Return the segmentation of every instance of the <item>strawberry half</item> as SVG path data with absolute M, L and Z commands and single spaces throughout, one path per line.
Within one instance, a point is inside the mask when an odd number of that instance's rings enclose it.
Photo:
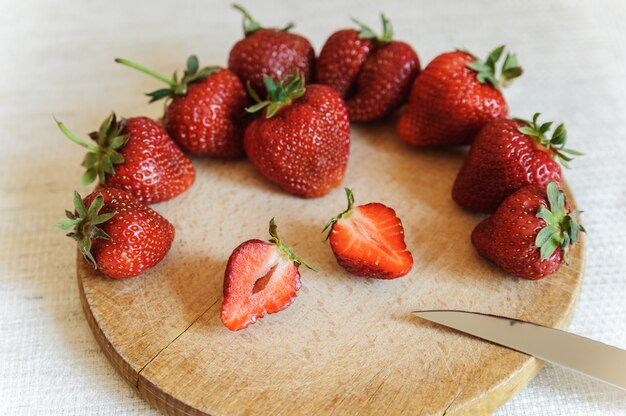
M 119 123 L 114 112 L 102 124 L 98 132 L 88 134 L 95 143 L 85 143 L 67 129 L 63 123 L 57 121 L 58 128 L 71 140 L 89 150 L 81 164 L 87 169 L 82 178 L 83 185 L 87 185 L 98 179 L 102 187 L 115 187 L 129 192 L 142 203 L 151 204 L 172 199 L 191 187 L 195 179 L 195 170 L 190 159 L 185 156 L 162 127 L 154 121 L 146 117 L 122 118 Z
M 580 211 L 571 212 L 566 201 L 564 192 L 558 189 L 555 181 L 549 183 L 546 189 L 532 185 L 524 186 L 506 199 L 492 216 L 479 223 L 472 233 L 471 240 L 480 255 L 494 262 L 508 272 L 525 279 L 537 280 L 557 271 L 563 262 L 568 263 L 568 256 L 571 248 L 579 239 L 580 233 L 586 230 L 577 221 Z
M 410 90 L 412 82 L 419 73 L 420 67 L 418 56 L 411 46 L 404 42 L 393 40 L 392 23 L 381 13 L 383 35 L 379 36 L 370 28 L 357 20 L 353 19 L 360 29 L 356 30 L 351 29 L 341 30 L 331 35 L 322 49 L 316 63 L 316 82 L 330 86 L 338 92 L 346 102 L 351 121 L 369 121 L 379 119 L 393 112 L 405 102 Z
M 404 239 L 404 230 L 401 222 L 393 209 L 380 203 L 371 203 L 354 207 L 354 196 L 350 189 L 345 188 L 348 201 L 348 207 L 344 212 L 331 219 L 322 232 L 330 228 L 328 236 L 331 248 L 339 264 L 350 273 L 360 276 L 383 279 L 392 279 L 404 276 L 410 271 L 413 265 L 413 259 L 411 254 L 407 249 Z
M 551 137 L 547 136 L 553 122 L 539 124 L 538 119 L 540 114 L 536 113 L 531 121 L 519 119 L 495 120 L 484 126 L 477 135 L 459 172 L 455 181 L 452 193 L 453 199 L 460 205 L 468 210 L 482 212 L 493 212 L 506 198 L 525 185 L 534 185 L 545 188 L 550 181 L 561 182 L 561 164 L 567 166 L 574 156 L 582 153 L 564 147 L 567 139 L 567 132 L 564 125 L 560 124 L 554 131 Z
M 67 219 L 58 223 L 58 227 L 65 230 L 74 228 L 67 236 L 75 240 L 83 256 L 97 269 L 107 276 L 113 278 L 125 278 L 137 276 L 161 261 L 169 250 L 174 239 L 175 231 L 173 225 L 155 211 L 141 203 L 125 191 L 113 188 L 104 188 L 90 194 L 83 200 L 76 191 L 74 195 L 74 204 L 75 212 L 66 211 Z
M 459 50 L 439 55 L 426 67 L 413 83 L 406 108 L 398 120 L 397 131 L 401 139 L 412 145 L 419 146 L 453 146 L 470 144 L 479 129 L 491 120 L 508 117 L 508 106 L 500 90 L 523 73 L 514 54 L 506 54 L 501 70 L 497 68 L 504 51 L 504 45 L 493 50 L 485 61 L 480 60 L 469 53 Z
M 256 239 L 246 241 L 237 247 L 229 258 L 224 278 L 224 298 L 221 308 L 220 318 L 227 328 L 233 331 L 244 329 L 255 322 L 266 314 L 276 313 L 286 308 L 294 301 L 301 286 L 300 275 L 298 267 L 302 264 L 313 270 L 311 266 L 295 255 L 292 250 L 281 242 L 274 219 L 271 218 L 269 232 L 272 238 L 267 242 Z
M 217 67 L 207 67 L 200 69 L 197 57 L 193 55 L 188 58 L 185 72 L 179 81 L 176 71 L 171 79 L 157 73 L 141 65 L 118 57 L 115 61 L 138 70 L 166 83 L 168 87 L 145 94 L 151 98 L 150 103 L 163 99 L 168 99 L 163 122 L 165 129 L 184 151 L 196 155 L 220 158 L 236 158 L 244 155 L 242 143 L 243 137 L 243 125 L 247 122 L 245 109 L 247 98 L 244 86 L 235 74 L 228 69 Z

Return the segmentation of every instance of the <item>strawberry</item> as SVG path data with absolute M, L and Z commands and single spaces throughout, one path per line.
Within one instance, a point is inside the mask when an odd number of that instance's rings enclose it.
M 313 270 L 311 266 L 295 255 L 292 250 L 281 242 L 274 219 L 270 221 L 270 234 L 272 238 L 267 242 L 256 239 L 245 241 L 236 248 L 229 258 L 224 277 L 224 299 L 222 304 L 220 317 L 225 326 L 232 331 L 244 329 L 266 314 L 272 314 L 285 309 L 294 301 L 301 286 L 300 275 L 298 267 L 302 264 Z
M 561 173 L 559 162 L 565 166 L 572 160 L 572 155 L 581 155 L 576 151 L 564 148 L 568 134 L 563 124 L 557 126 L 550 139 L 546 135 L 552 126 L 552 122 L 538 124 L 539 113 L 535 113 L 532 121 L 517 119 L 513 120 L 505 119 L 491 121 L 481 129 L 475 139 L 455 181 L 452 193 L 453 198 L 458 204 L 471 211 L 492 212 L 510 195 L 525 185 L 536 185 L 544 189 L 551 180 L 560 183 Z
M 266 87 L 269 92 L 269 99 L 263 102 L 251 88 L 250 93 L 257 102 L 249 111 L 254 112 L 263 109 L 262 117 L 255 119 L 245 131 L 244 146 L 249 159 L 264 176 L 290 193 L 307 198 L 312 198 L 324 195 L 341 183 L 347 166 L 350 146 L 350 129 L 347 111 L 339 95 L 331 87 L 320 85 L 309 85 L 304 89 L 304 80 L 298 74 L 294 74 L 293 79 L 288 83 L 284 80 L 276 84 L 270 77 L 265 77 Z
M 288 32 L 294 25 L 290 23 L 284 29 L 264 28 L 251 16 L 249 12 L 239 5 L 234 5 L 244 16 L 243 24 L 244 38 L 236 43 L 232 48 L 229 55 L 228 68 L 239 76 L 242 81 L 257 91 L 263 91 L 265 87 L 264 76 L 268 76 L 277 82 L 296 71 L 302 75 L 307 83 L 313 80 L 313 71 L 315 56 L 314 50 L 310 42 L 302 36 Z
M 187 59 L 187 68 L 179 82 L 176 72 L 170 79 L 136 63 L 117 57 L 116 62 L 132 67 L 166 83 L 169 87 L 156 90 L 147 94 L 152 102 L 162 99 L 171 99 L 165 110 L 163 123 L 166 130 L 184 151 L 196 155 L 223 158 L 235 158 L 244 156 L 242 144 L 243 132 L 242 123 L 245 122 L 247 98 L 245 88 L 236 75 L 228 69 L 216 67 L 207 67 L 200 69 L 197 57 L 193 55 Z
M 501 92 L 502 88 L 510 84 L 512 80 L 521 75 L 522 71 L 517 62 L 515 55 L 507 54 L 499 75 L 496 67 L 505 47 L 501 46 L 494 50 L 484 62 L 479 60 L 469 53 L 457 50 L 437 56 L 423 71 L 413 84 L 406 108 L 398 120 L 397 131 L 402 140 L 416 146 L 449 146 L 470 144 L 480 128 L 491 120 L 508 117 L 508 106 Z
M 67 219 L 57 224 L 59 228 L 66 230 L 72 228 L 72 232 L 66 235 L 77 241 L 80 251 L 93 266 L 107 276 L 113 278 L 124 278 L 137 276 L 161 261 L 169 250 L 175 235 L 174 227 L 162 216 L 150 208 L 144 205 L 127 192 L 113 188 L 104 188 L 90 194 L 83 200 L 76 191 L 74 195 L 75 212 L 66 211 Z
M 348 206 L 346 210 L 329 221 L 323 231 L 330 229 L 328 236 L 331 248 L 339 264 L 350 273 L 360 276 L 383 279 L 392 279 L 402 277 L 410 271 L 413 265 L 413 259 L 411 254 L 407 249 L 404 239 L 404 231 L 401 221 L 393 209 L 377 202 L 354 207 L 354 196 L 350 189 L 345 188 L 348 201 Z
M 318 83 L 331 86 L 345 99 L 351 121 L 366 121 L 379 119 L 389 114 L 404 104 L 412 83 L 421 69 L 418 57 L 414 50 L 404 42 L 392 40 L 393 35 L 390 21 L 382 13 L 383 35 L 378 37 L 371 28 L 354 19 L 360 30 L 347 29 L 336 32 L 329 37 L 321 51 L 316 64 L 316 79 Z
M 581 211 L 571 212 L 565 198 L 564 192 L 558 189 L 556 182 L 552 181 L 544 188 L 532 185 L 524 186 L 506 199 L 498 208 L 492 216 L 479 223 L 472 233 L 471 241 L 481 255 L 497 264 L 508 272 L 520 277 L 531 280 L 539 279 L 557 271 L 563 262 L 567 263 L 571 246 L 579 240 L 580 233 L 586 231 L 576 220 Z
M 93 132 L 89 135 L 95 143 L 85 143 L 65 127 L 63 123 L 57 121 L 58 128 L 71 140 L 89 150 L 81 164 L 87 169 L 82 178 L 82 184 L 88 185 L 98 178 L 102 187 L 113 187 L 125 190 L 145 204 L 151 204 L 171 199 L 188 189 L 195 181 L 195 170 L 192 163 L 180 150 L 161 126 L 147 117 L 134 117 L 118 121 L 116 116 L 113 112 L 102 124 L 98 132 Z

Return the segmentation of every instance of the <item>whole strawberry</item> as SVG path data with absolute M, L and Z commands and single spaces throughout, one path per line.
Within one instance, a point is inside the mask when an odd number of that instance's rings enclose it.
M 361 30 L 348 29 L 337 31 L 330 36 L 321 51 L 316 63 L 316 79 L 317 83 L 331 86 L 345 99 L 351 121 L 367 121 L 379 119 L 389 114 L 405 103 L 413 81 L 420 71 L 420 63 L 417 55 L 410 45 L 400 41 L 393 40 L 392 26 L 387 18 L 381 14 L 384 35 L 378 37 L 371 28 L 354 19 Z
M 247 101 L 245 87 L 234 73 L 227 69 L 216 67 L 207 67 L 200 69 L 197 57 L 193 55 L 187 59 L 187 67 L 180 81 L 176 72 L 171 79 L 156 73 L 143 66 L 117 57 L 116 62 L 132 67 L 166 83 L 168 87 L 145 94 L 151 97 L 150 103 L 164 98 L 169 101 L 166 107 L 163 121 L 165 129 L 184 151 L 196 155 L 223 158 L 236 158 L 244 155 L 242 144 L 243 126 L 246 122 L 245 108 Z
M 161 126 L 147 117 L 135 117 L 118 120 L 113 112 L 102 124 L 98 132 L 89 133 L 93 143 L 84 143 L 61 123 L 57 121 L 57 125 L 64 134 L 73 141 L 89 150 L 81 164 L 87 169 L 82 178 L 82 184 L 88 185 L 98 178 L 102 187 L 114 187 L 127 191 L 144 204 L 151 204 L 172 199 L 189 188 L 195 180 L 195 170 L 192 163 L 180 150 Z
M 302 36 L 287 32 L 293 27 L 291 23 L 282 29 L 264 28 L 240 5 L 233 5 L 244 15 L 243 28 L 245 37 L 233 46 L 229 54 L 228 68 L 240 77 L 244 84 L 249 84 L 255 90 L 259 92 L 264 91 L 265 85 L 263 77 L 267 76 L 277 82 L 296 71 L 302 75 L 307 83 L 312 81 L 315 52 L 310 42 Z
M 422 72 L 413 84 L 406 107 L 397 124 L 397 131 L 400 137 L 409 144 L 417 146 L 449 146 L 470 144 L 480 128 L 490 121 L 508 117 L 508 106 L 500 90 L 523 73 L 514 55 L 507 54 L 499 75 L 497 67 L 505 46 L 500 46 L 492 52 L 484 63 L 469 53 L 457 50 L 437 56 Z
M 66 235 L 77 241 L 80 251 L 93 266 L 107 276 L 114 278 L 124 278 L 137 276 L 161 261 L 170 249 L 175 233 L 174 227 L 164 217 L 138 201 L 125 191 L 113 188 L 104 188 L 90 194 L 83 200 L 76 191 L 74 195 L 74 204 L 75 212 L 66 211 L 67 219 L 57 225 L 64 230 L 73 228 L 72 232 Z
M 256 239 L 246 241 L 237 247 L 229 258 L 224 278 L 224 299 L 222 304 L 220 316 L 222 321 L 227 328 L 233 331 L 244 329 L 266 314 L 276 313 L 286 308 L 294 301 L 301 286 L 300 275 L 298 268 L 302 263 L 313 270 L 311 266 L 295 255 L 292 250 L 281 242 L 274 219 L 270 223 L 270 234 L 272 238 L 267 242 Z
M 567 263 L 570 249 L 579 239 L 580 233 L 586 231 L 576 220 L 580 211 L 571 212 L 565 198 L 564 192 L 558 189 L 556 182 L 549 182 L 547 189 L 532 185 L 524 186 L 506 199 L 492 216 L 479 223 L 472 233 L 471 239 L 479 254 L 497 264 L 508 272 L 520 277 L 531 280 L 537 280 L 557 271 L 563 262 Z
M 306 198 L 312 198 L 324 195 L 341 183 L 347 166 L 350 146 L 350 130 L 347 112 L 342 100 L 336 92 L 328 86 L 318 85 L 309 85 L 304 89 L 304 80 L 296 73 L 286 85 L 284 80 L 276 84 L 269 76 L 265 78 L 269 99 L 263 102 L 251 88 L 250 93 L 258 103 L 248 110 L 254 112 L 263 109 L 262 116 L 254 120 L 245 131 L 244 146 L 249 159 L 264 176 L 288 192 Z
M 329 221 L 323 231 L 330 228 L 328 236 L 331 248 L 339 264 L 350 273 L 360 276 L 383 279 L 392 279 L 404 276 L 410 271 L 413 265 L 413 259 L 411 254 L 407 249 L 404 239 L 404 230 L 401 222 L 393 209 L 377 202 L 354 207 L 354 197 L 350 189 L 345 188 L 348 201 L 348 206 L 346 210 Z
M 561 169 L 559 162 L 565 166 L 572 160 L 572 155 L 580 155 L 581 153 L 564 147 L 567 139 L 567 133 L 564 125 L 560 124 L 549 139 L 547 135 L 553 122 L 539 124 L 538 120 L 540 113 L 536 113 L 531 121 L 519 119 L 512 120 L 506 119 L 492 121 L 481 129 L 475 139 L 454 183 L 452 195 L 456 202 L 468 210 L 482 212 L 492 212 L 501 204 L 503 200 L 525 185 L 534 185 L 545 188 L 550 181 L 561 182 Z

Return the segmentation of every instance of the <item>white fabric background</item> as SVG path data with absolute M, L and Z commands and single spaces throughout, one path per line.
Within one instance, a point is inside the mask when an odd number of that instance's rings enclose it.
M 198 53 L 202 64 L 225 64 L 228 51 L 240 34 L 240 18 L 225 1 L 138 2 L 124 1 L 29 1 L 3 2 L 0 21 L 0 414 L 111 415 L 156 414 L 116 373 L 99 350 L 81 311 L 75 281 L 74 246 L 52 225 L 61 218 L 79 181 L 82 150 L 60 136 L 50 116 L 54 113 L 80 134 L 90 131 L 112 108 L 122 114 L 159 116 L 160 104 L 150 106 L 140 93 L 155 88 L 157 82 L 114 65 L 114 56 L 128 57 L 166 73 L 181 65 L 190 53 Z M 303 2 L 285 1 L 244 2 L 264 24 L 281 25 L 292 19 L 297 23 L 297 31 L 312 39 L 317 51 L 333 30 L 351 25 L 348 16 L 353 15 L 377 27 L 377 14 L 382 8 L 393 20 L 398 38 L 412 43 L 425 65 L 438 53 L 463 46 L 482 56 L 497 44 L 506 43 L 517 53 L 527 73 L 506 93 L 514 115 L 529 117 L 535 110 L 567 123 L 571 146 L 586 153 L 565 173 L 582 209 L 588 233 L 586 280 L 570 331 L 626 349 L 626 214 L 626 28 L 626 2 L 616 1 L 472 1 L 399 1 L 383 5 L 376 1 L 334 0 Z M 548 364 L 532 383 L 496 413 L 500 416 L 527 415 L 626 415 L 626 393 Z

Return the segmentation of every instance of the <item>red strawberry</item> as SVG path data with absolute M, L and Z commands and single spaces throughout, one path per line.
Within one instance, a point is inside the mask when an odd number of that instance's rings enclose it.
M 312 269 L 308 264 L 294 254 L 289 247 L 283 245 L 278 234 L 275 222 L 273 218 L 270 222 L 270 234 L 272 238 L 267 242 L 256 239 L 246 241 L 237 247 L 229 258 L 224 278 L 224 299 L 222 304 L 220 317 L 225 326 L 232 331 L 244 329 L 266 314 L 276 313 L 286 308 L 294 301 L 301 286 L 300 275 L 298 268 L 302 263 Z
M 337 93 L 328 86 L 310 85 L 304 89 L 304 80 L 296 74 L 286 86 L 283 80 L 276 85 L 269 77 L 265 78 L 269 97 L 269 101 L 262 101 L 251 88 L 250 93 L 259 102 L 248 110 L 252 112 L 264 109 L 263 116 L 254 120 L 245 131 L 244 146 L 249 159 L 264 176 L 290 193 L 307 198 L 312 198 L 324 195 L 341 183 L 347 166 L 350 144 L 350 130 L 348 116 L 343 102 Z
M 379 38 L 372 29 L 356 20 L 354 20 L 360 27 L 360 31 L 351 29 L 341 30 L 331 35 L 320 52 L 316 65 L 316 79 L 318 83 L 331 86 L 345 99 L 351 121 L 367 121 L 381 118 L 391 113 L 402 105 L 408 95 L 412 82 L 419 73 L 420 65 L 418 57 L 414 50 L 406 43 L 392 40 L 392 28 L 388 19 L 382 13 L 383 35 Z
M 565 200 L 565 193 L 558 189 L 556 182 L 549 182 L 547 189 L 532 185 L 525 186 L 507 198 L 492 216 L 479 223 L 472 233 L 471 238 L 473 244 L 481 255 L 497 264 L 510 273 L 529 280 L 536 280 L 557 271 L 563 262 L 567 263 L 570 247 L 578 241 L 580 233 L 586 231 L 576 220 L 580 211 L 571 212 Z
M 339 264 L 349 272 L 355 275 L 383 279 L 392 279 L 404 276 L 410 271 L 413 265 L 413 259 L 411 254 L 407 249 L 404 239 L 404 230 L 401 222 L 393 209 L 380 203 L 371 203 L 354 207 L 354 197 L 350 189 L 345 188 L 348 201 L 348 208 L 342 213 L 330 220 L 323 231 L 330 228 L 328 236 L 331 248 Z
M 173 225 L 158 213 L 138 201 L 125 191 L 113 188 L 104 188 L 90 194 L 83 201 L 76 191 L 74 195 L 75 214 L 66 210 L 67 219 L 57 225 L 64 230 L 74 229 L 67 235 L 77 241 L 80 250 L 87 260 L 104 274 L 112 278 L 124 278 L 137 276 L 161 261 L 169 250 L 174 238 L 175 232 Z
M 564 148 L 567 136 L 566 130 L 563 124 L 559 125 L 549 139 L 546 135 L 553 122 L 538 124 L 539 113 L 536 113 L 531 121 L 518 119 L 514 120 L 505 119 L 492 121 L 482 128 L 475 139 L 456 179 L 452 193 L 454 200 L 460 205 L 469 210 L 483 212 L 493 212 L 501 204 L 503 200 L 525 185 L 535 185 L 544 189 L 551 180 L 560 183 L 561 173 L 559 161 L 566 166 L 572 157 L 567 155 L 581 155 L 576 151 Z
M 245 37 L 233 46 L 229 54 L 228 68 L 239 76 L 242 81 L 257 91 L 264 91 L 264 76 L 268 76 L 277 82 L 296 71 L 302 75 L 307 83 L 312 81 L 313 77 L 312 73 L 315 57 L 315 52 L 310 42 L 302 36 L 287 32 L 293 27 L 291 23 L 282 29 L 264 28 L 240 5 L 233 5 L 244 15 L 243 28 Z
M 184 151 L 196 155 L 224 158 L 236 158 L 244 155 L 242 146 L 243 128 L 241 124 L 245 122 L 247 98 L 245 88 L 236 75 L 227 69 L 216 67 L 207 67 L 200 69 L 197 57 L 193 55 L 187 59 L 187 67 L 180 82 L 176 73 L 169 79 L 133 62 L 118 58 L 116 62 L 135 68 L 168 84 L 168 88 L 162 88 L 147 94 L 151 98 L 150 103 L 165 98 L 171 99 L 165 110 L 163 126 Z
M 508 117 L 508 107 L 500 90 L 521 74 L 523 70 L 518 66 L 516 56 L 507 53 L 499 78 L 496 67 L 505 47 L 501 46 L 493 51 L 485 62 L 478 60 L 468 52 L 456 51 L 439 55 L 427 66 L 413 84 L 406 107 L 397 124 L 397 132 L 404 141 L 415 146 L 446 146 L 470 144 L 480 128 L 491 120 Z
M 89 150 L 81 164 L 87 169 L 81 180 L 85 186 L 98 178 L 102 187 L 115 187 L 129 192 L 140 201 L 146 204 L 150 204 L 168 200 L 177 196 L 186 190 L 193 184 L 195 177 L 195 170 L 192 163 L 180 150 L 161 126 L 147 117 L 135 117 L 118 121 L 114 112 L 101 124 L 100 130 L 89 135 L 96 143 L 85 143 L 79 139 L 57 120 L 58 127 L 71 140 Z

